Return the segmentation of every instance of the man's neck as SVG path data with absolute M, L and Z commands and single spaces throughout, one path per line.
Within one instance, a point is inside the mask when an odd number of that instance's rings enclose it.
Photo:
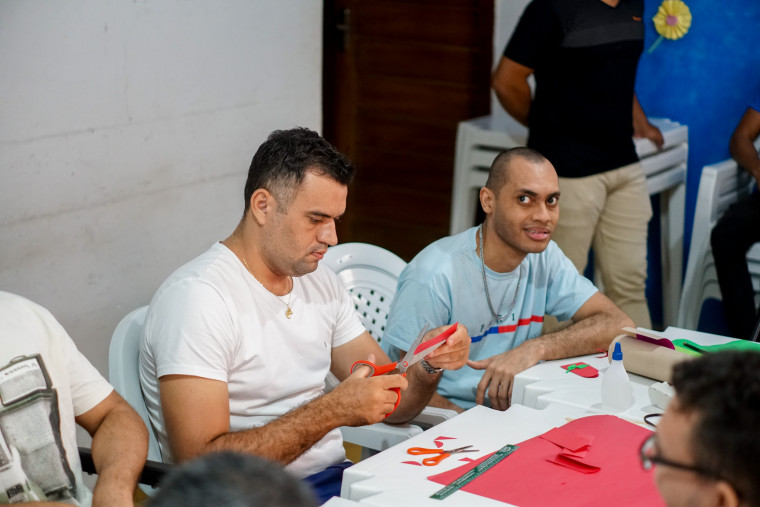
M 615 6 L 616 8 L 620 1 L 621 0 L 600 0 L 604 3 L 614 8 Z
M 248 272 L 269 291 L 278 296 L 286 295 L 292 290 L 293 284 L 292 277 L 286 274 L 278 274 L 268 266 L 260 252 L 254 233 L 246 228 L 245 222 L 241 221 L 233 233 L 227 238 L 221 242 L 236 255 Z
M 526 256 L 526 254 L 517 251 L 502 241 L 489 225 L 486 219 L 476 236 L 476 252 L 488 268 L 496 272 L 505 273 L 515 270 Z M 479 234 L 483 234 L 483 240 L 484 254 L 480 255 L 479 242 Z

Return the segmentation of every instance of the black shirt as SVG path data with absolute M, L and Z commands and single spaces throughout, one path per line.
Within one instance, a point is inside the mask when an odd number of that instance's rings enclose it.
M 615 9 L 600 0 L 534 0 L 526 8 L 503 55 L 534 70 L 536 81 L 535 96 L 530 110 L 528 146 L 539 151 L 551 161 L 561 177 L 581 177 L 600 173 L 638 161 L 633 142 L 632 112 L 636 69 L 643 46 L 644 27 L 642 22 L 643 0 L 621 0 Z

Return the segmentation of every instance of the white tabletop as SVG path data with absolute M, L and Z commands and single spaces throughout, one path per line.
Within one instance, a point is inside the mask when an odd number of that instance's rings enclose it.
M 559 404 L 583 409 L 595 413 L 608 413 L 601 407 L 601 386 L 602 378 L 609 365 L 609 359 L 601 353 L 586 356 L 543 362 L 516 375 L 512 395 L 512 403 L 540 409 L 552 404 Z M 661 409 L 651 405 L 648 393 L 649 386 L 658 381 L 629 373 L 633 389 L 634 405 L 627 410 L 616 415 L 629 419 L 633 422 L 641 423 L 645 415 L 652 413 L 662 413 Z M 665 331 L 655 333 L 671 340 L 688 339 L 702 345 L 712 345 L 725 343 L 733 340 L 732 338 L 682 329 L 669 326 Z M 584 361 L 599 370 L 600 374 L 597 378 L 584 378 L 564 370 L 561 365 Z
M 496 451 L 505 445 L 518 443 L 541 434 L 574 418 L 590 415 L 588 411 L 567 406 L 553 405 L 543 410 L 537 410 L 515 404 L 509 410 L 502 412 L 481 406 L 477 406 L 406 441 L 360 462 L 344 471 L 341 496 L 368 505 L 387 507 L 420 506 L 432 506 L 441 507 L 441 501 L 429 498 L 433 494 L 444 486 L 426 478 L 452 469 L 465 464 L 459 460 L 465 457 L 476 459 Z M 471 445 L 480 452 L 453 455 L 434 466 L 419 466 L 402 463 L 406 461 L 421 461 L 420 456 L 411 456 L 406 452 L 409 447 L 435 447 L 435 439 L 442 436 L 451 437 L 445 445 L 457 447 Z M 505 505 L 501 502 L 458 490 L 445 500 L 447 506 L 462 506 L 471 507 Z

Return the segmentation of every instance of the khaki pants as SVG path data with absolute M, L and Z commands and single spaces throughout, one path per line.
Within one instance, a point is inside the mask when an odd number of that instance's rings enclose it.
M 652 211 L 643 168 L 639 162 L 624 167 L 584 178 L 559 178 L 560 192 L 560 218 L 552 237 L 581 273 L 585 271 L 589 249 L 593 245 L 595 277 L 600 283 L 600 289 L 641 327 L 652 328 L 645 292 L 647 269 L 647 239 L 648 223 L 652 216 Z

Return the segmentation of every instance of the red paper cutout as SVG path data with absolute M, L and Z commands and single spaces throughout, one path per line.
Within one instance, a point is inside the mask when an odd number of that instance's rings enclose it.
M 624 328 L 624 331 L 631 332 L 635 333 L 635 338 L 642 341 L 665 347 L 670 349 L 675 350 L 675 347 L 671 340 L 660 336 L 659 335 L 638 329 L 628 328 Z
M 435 443 L 436 447 L 440 448 L 443 446 L 443 442 L 440 441 L 445 440 L 455 439 L 455 437 L 451 437 L 439 436 L 434 441 L 434 445 Z
M 414 461 L 403 461 L 402 464 L 406 464 L 422 466 L 422 464 Z
M 547 457 L 546 460 L 552 463 L 586 474 L 590 474 L 600 472 L 601 468 L 581 460 L 568 457 L 566 454 L 561 453 L 554 456 Z
M 594 378 L 599 376 L 599 372 L 595 367 L 591 366 L 584 362 L 570 363 L 572 364 L 562 365 L 561 367 L 569 372 L 573 373 L 579 376 L 586 378 Z M 576 368 L 570 368 L 574 366 Z M 583 366 L 579 368 L 577 366 Z
M 565 449 L 572 451 L 578 451 L 592 444 L 594 439 L 593 435 L 577 433 L 568 430 L 566 426 L 553 428 L 539 437 L 555 444 Z
M 593 474 L 579 473 L 575 470 L 546 461 L 546 456 L 558 454 L 556 445 L 538 436 L 518 444 L 520 448 L 461 489 L 465 491 L 522 507 L 556 505 L 560 504 L 564 507 L 585 507 L 599 504 L 600 499 L 606 499 L 620 506 L 656 507 L 665 505 L 654 484 L 653 475 L 644 471 L 641 467 L 638 452 L 642 442 L 652 431 L 608 414 L 579 418 L 564 425 L 565 430 L 577 433 L 594 435 L 594 440 L 584 461 L 600 467 L 599 471 Z M 491 454 L 443 473 L 430 476 L 430 480 L 446 485 L 487 459 Z

